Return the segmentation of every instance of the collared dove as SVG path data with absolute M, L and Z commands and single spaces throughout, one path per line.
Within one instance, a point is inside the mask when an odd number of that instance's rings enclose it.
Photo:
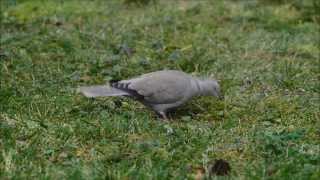
M 102 85 L 81 87 L 77 89 L 87 97 L 120 96 L 127 96 L 139 101 L 146 106 L 152 109 L 163 118 L 167 120 L 167 111 L 183 104 L 195 96 L 213 96 L 220 97 L 220 87 L 217 81 L 212 79 L 200 79 L 187 74 L 181 71 L 173 70 L 163 70 L 161 71 L 151 72 L 132 79 L 117 81 L 110 81 L 109 85 Z

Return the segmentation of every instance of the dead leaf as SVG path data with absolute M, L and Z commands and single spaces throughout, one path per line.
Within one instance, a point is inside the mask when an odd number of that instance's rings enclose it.
M 205 169 L 203 167 L 200 167 L 196 168 L 195 172 L 196 170 L 195 175 L 195 180 L 199 180 L 203 179 L 203 178 L 205 174 Z
M 215 160 L 214 163 L 209 164 L 208 171 L 209 171 L 209 175 L 211 176 L 215 175 L 220 176 L 225 176 L 229 174 L 231 169 L 231 168 L 228 162 L 222 159 L 217 159 L 219 160 Z

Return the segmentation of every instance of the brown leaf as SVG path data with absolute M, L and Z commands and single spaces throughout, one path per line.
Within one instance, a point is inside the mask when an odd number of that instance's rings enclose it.
M 219 160 L 214 160 L 216 161 L 212 164 L 210 164 L 208 169 L 210 177 L 211 176 L 215 175 L 220 176 L 225 176 L 229 174 L 231 169 L 231 168 L 228 162 L 222 159 L 217 159 Z
M 199 180 L 203 179 L 203 178 L 205 174 L 205 169 L 202 167 L 198 167 L 200 168 L 196 168 L 195 171 L 196 171 L 195 174 L 195 180 Z
M 87 82 L 91 80 L 91 77 L 89 76 L 85 76 L 87 75 L 83 76 L 79 79 L 82 81 Z

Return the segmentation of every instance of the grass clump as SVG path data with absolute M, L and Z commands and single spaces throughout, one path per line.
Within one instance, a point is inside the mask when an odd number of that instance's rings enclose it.
M 151 3 L 155 3 L 157 1 L 155 0 L 124 0 L 124 4 L 128 4 L 131 5 L 129 4 L 142 5 L 147 5 Z

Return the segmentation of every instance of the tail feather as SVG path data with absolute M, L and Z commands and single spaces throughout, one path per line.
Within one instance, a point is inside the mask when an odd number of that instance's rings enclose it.
M 86 86 L 78 88 L 77 91 L 82 93 L 84 96 L 89 97 L 98 97 L 115 96 L 126 96 L 131 95 L 119 89 L 114 88 L 109 86 L 103 85 L 98 85 L 96 86 Z

